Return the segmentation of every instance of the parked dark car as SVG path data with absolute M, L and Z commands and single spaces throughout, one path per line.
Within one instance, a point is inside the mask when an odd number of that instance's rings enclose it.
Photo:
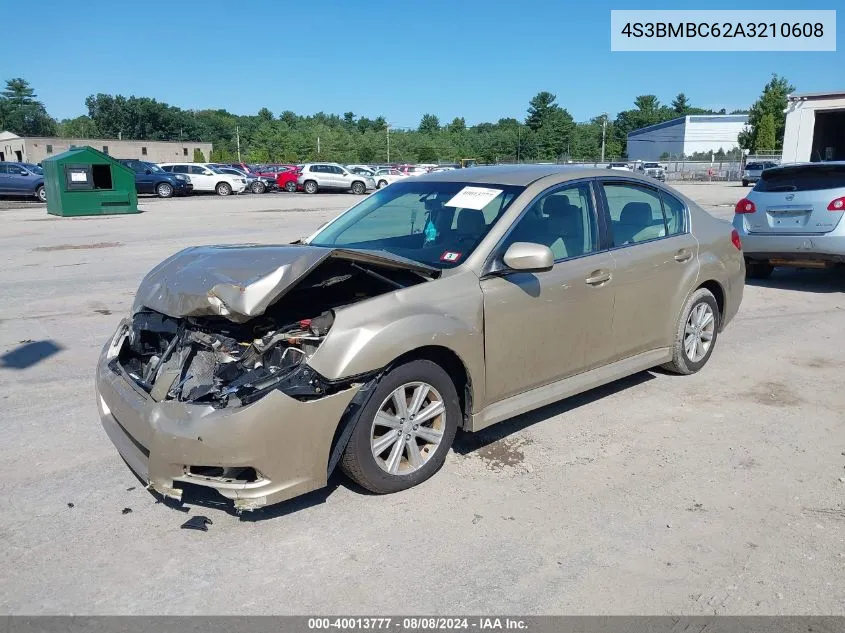
M 172 174 L 165 171 L 155 164 L 150 162 L 133 159 L 118 159 L 120 163 L 135 171 L 136 193 L 152 193 L 161 198 L 168 198 L 174 195 L 188 195 L 193 191 L 193 187 L 188 176 L 183 174 Z
M 19 162 L 0 162 L 0 195 L 14 195 L 23 196 L 32 195 L 42 202 L 46 201 L 46 193 L 42 168 L 35 164 Z

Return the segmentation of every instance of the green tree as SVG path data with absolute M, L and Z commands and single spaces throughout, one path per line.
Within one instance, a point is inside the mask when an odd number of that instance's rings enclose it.
M 739 136 L 739 147 L 757 152 L 762 146 L 758 139 L 762 122 L 766 115 L 771 115 L 775 129 L 775 143 L 771 146 L 772 150 L 782 147 L 785 124 L 785 111 L 787 104 L 787 95 L 796 90 L 786 78 L 773 74 L 771 79 L 765 86 L 761 95 L 749 110 L 747 127 Z
M 434 133 L 440 130 L 440 126 L 439 118 L 436 115 L 430 114 L 424 114 L 417 130 L 422 133 Z
M 451 132 L 461 132 L 466 130 L 466 125 L 464 117 L 455 117 L 452 121 L 448 126 L 448 130 Z
M 680 115 L 686 114 L 690 108 L 689 100 L 684 93 L 679 93 L 672 102 L 671 106 L 674 112 Z
M 6 88 L 0 93 L 0 97 L 9 101 L 12 106 L 38 105 L 43 105 L 34 98 L 36 97 L 34 90 L 26 80 L 22 78 L 14 78 L 6 81 Z
M 203 153 L 199 148 L 195 148 L 193 152 L 193 162 L 202 163 L 206 162 L 205 157 Z
M 757 127 L 753 150 L 757 153 L 773 153 L 776 149 L 777 145 L 775 120 L 771 112 L 763 115 Z
M 21 78 L 14 78 L 6 81 L 6 87 L 0 94 L 0 130 L 6 130 L 24 136 L 46 136 L 55 135 L 57 128 L 57 123 L 48 114 L 42 103 L 36 100 L 34 90 L 27 81 Z
M 258 118 L 268 122 L 273 121 L 274 117 L 273 113 L 266 107 L 262 107 L 257 114 Z
M 559 107 L 556 103 L 556 95 L 546 91 L 540 91 L 529 103 L 528 114 L 525 121 L 526 125 L 534 131 L 538 130 L 551 113 L 559 109 Z
M 64 138 L 97 138 L 98 134 L 92 121 L 88 116 L 84 115 L 71 119 L 65 119 L 59 122 L 57 131 L 58 135 Z
M 642 95 L 635 98 L 635 107 L 642 112 L 649 113 L 659 111 L 660 105 L 658 98 L 654 95 Z

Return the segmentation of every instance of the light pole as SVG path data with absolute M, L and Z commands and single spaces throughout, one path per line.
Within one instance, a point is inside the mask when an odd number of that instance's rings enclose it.
M 390 161 L 390 136 L 389 138 L 390 123 L 386 123 L 386 127 L 387 149 L 387 162 L 389 165 Z
M 607 113 L 603 114 L 602 129 L 601 159 L 602 164 L 605 160 L 606 135 L 607 119 Z

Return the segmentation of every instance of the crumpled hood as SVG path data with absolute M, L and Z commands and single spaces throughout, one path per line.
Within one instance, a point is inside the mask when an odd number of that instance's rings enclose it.
M 411 270 L 430 275 L 438 271 L 434 268 L 380 251 L 358 251 L 303 245 L 244 245 L 191 247 L 178 252 L 152 269 L 141 282 L 133 306 L 133 313 L 146 308 L 175 318 L 207 316 L 222 316 L 234 322 L 245 322 L 261 314 L 314 268 L 328 258 L 332 257 Z

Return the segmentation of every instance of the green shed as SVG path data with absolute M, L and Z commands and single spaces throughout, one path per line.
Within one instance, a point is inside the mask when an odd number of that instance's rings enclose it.
M 89 146 L 74 148 L 44 160 L 42 166 L 44 173 L 48 214 L 60 216 L 73 216 L 139 213 L 134 172 L 111 157 Z

